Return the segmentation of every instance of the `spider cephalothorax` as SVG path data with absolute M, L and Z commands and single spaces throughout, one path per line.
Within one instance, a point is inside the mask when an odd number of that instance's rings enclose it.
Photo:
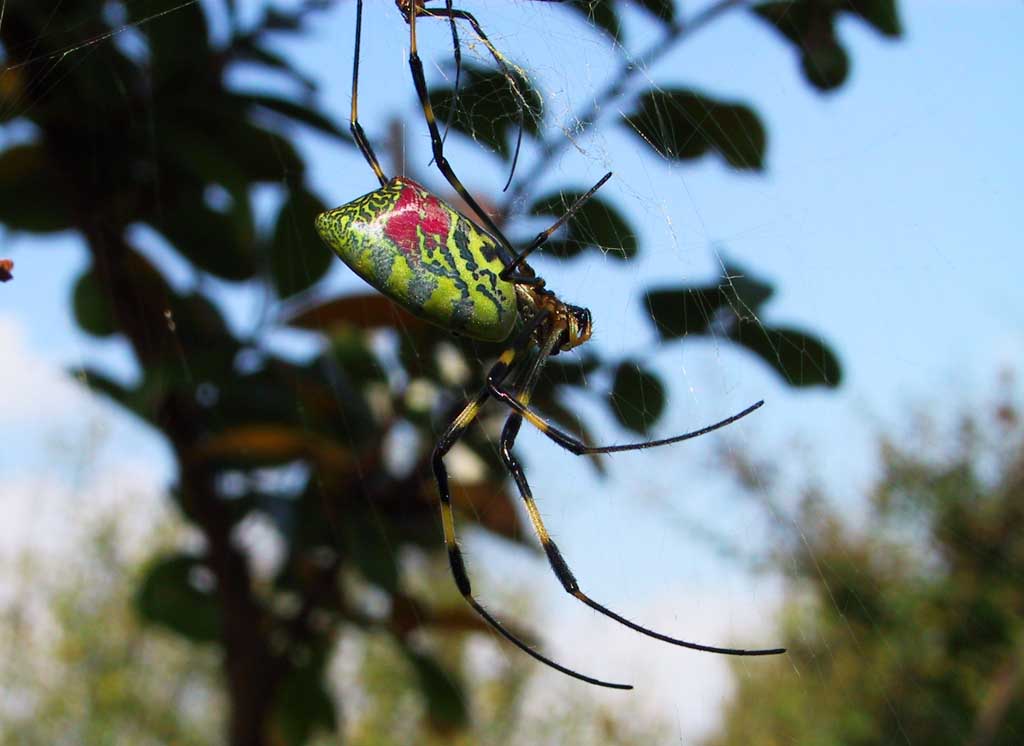
M 782 649 L 750 650 L 706 646 L 670 637 L 632 622 L 590 598 L 583 591 L 545 527 L 523 469 L 511 451 L 524 419 L 561 447 L 575 454 L 600 454 L 652 448 L 691 439 L 726 426 L 762 406 L 760 401 L 735 415 L 695 431 L 663 439 L 615 446 L 591 446 L 551 425 L 529 405 L 546 359 L 584 344 L 593 333 L 590 310 L 562 302 L 526 262 L 527 257 L 572 216 L 611 175 L 606 175 L 556 222 L 525 247 L 517 251 L 459 181 L 444 156 L 442 138 L 437 127 L 415 45 L 415 16 L 466 18 L 448 2 L 444 10 L 426 11 L 423 0 L 395 0 L 411 24 L 410 67 L 431 136 L 433 157 L 444 176 L 477 217 L 474 221 L 409 179 L 386 177 L 356 117 L 362 0 L 357 0 L 351 126 L 354 139 L 380 182 L 380 188 L 316 218 L 317 231 L 340 258 L 368 282 L 414 314 L 451 331 L 487 341 L 508 341 L 508 346 L 489 371 L 486 384 L 449 425 L 433 450 L 432 465 L 438 487 L 445 544 L 455 585 L 475 611 L 500 634 L 539 661 L 570 676 L 596 685 L 624 689 L 632 687 L 599 680 L 571 670 L 544 656 L 504 627 L 475 599 L 456 534 L 445 457 L 491 398 L 510 408 L 499 444 L 502 459 L 519 490 L 532 524 L 556 576 L 569 594 L 598 612 L 642 634 L 685 648 L 734 655 L 764 655 L 782 653 Z
M 553 338 L 554 342 L 550 355 L 554 356 L 560 352 L 567 352 L 587 342 L 592 335 L 592 317 L 589 309 L 563 302 L 551 291 L 544 287 L 543 279 L 537 278 L 536 284 L 520 284 L 516 286 L 520 316 L 525 319 L 531 319 L 536 315 L 541 314 L 545 317 L 538 323 L 533 335 L 533 343 L 539 347 L 543 346 L 546 339 Z M 528 276 L 533 276 L 533 270 L 528 268 Z

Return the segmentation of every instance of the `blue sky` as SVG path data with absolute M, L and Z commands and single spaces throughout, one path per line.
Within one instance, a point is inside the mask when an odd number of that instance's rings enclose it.
M 661 434 L 691 429 L 764 397 L 769 406 L 720 437 L 670 450 L 615 456 L 609 480 L 596 479 L 591 469 L 525 431 L 520 441 L 543 512 L 580 579 L 596 598 L 640 618 L 650 610 L 671 630 L 695 619 L 707 642 L 723 643 L 749 629 L 755 642 L 773 644 L 749 617 L 775 599 L 774 585 L 759 586 L 723 562 L 684 525 L 706 527 L 744 545 L 764 535 L 762 515 L 731 498 L 711 466 L 716 448 L 750 449 L 775 458 L 794 485 L 813 475 L 826 483 L 856 512 L 857 488 L 871 480 L 875 431 L 904 428 L 913 405 L 929 406 L 942 420 L 985 399 L 1002 367 L 1020 367 L 1024 357 L 1021 179 L 1024 149 L 1020 144 L 1023 4 L 1009 0 L 915 0 L 900 2 L 905 38 L 892 43 L 852 19 L 839 28 L 854 64 L 849 81 L 837 94 L 819 96 L 805 84 L 789 47 L 752 19 L 738 13 L 710 27 L 642 74 L 659 86 L 688 86 L 755 106 L 769 129 L 768 168 L 763 175 L 737 175 L 713 158 L 680 167 L 651 158 L 644 146 L 615 124 L 617 109 L 611 105 L 596 130 L 573 143 L 550 165 L 541 190 L 586 187 L 608 169 L 616 176 L 603 192 L 640 227 L 641 257 L 627 264 L 607 259 L 574 264 L 540 257 L 535 265 L 562 296 L 595 311 L 597 344 L 609 353 L 640 353 L 670 382 L 672 410 L 662 419 Z M 50 370 L 100 360 L 127 371 L 120 345 L 96 342 L 77 333 L 69 316 L 70 286 L 85 256 L 71 237 L 36 239 L 0 232 L 0 254 L 16 260 L 15 280 L 0 289 L 0 380 L 17 401 L 0 413 L 0 471 L 21 486 L 49 471 L 54 440 L 85 452 L 99 420 L 106 434 L 94 471 L 123 468 L 164 481 L 170 472 L 165 448 L 154 436 L 124 417 L 89 404 L 73 385 L 58 389 Z M 846 379 L 838 391 L 787 389 L 757 361 L 725 344 L 706 342 L 649 350 L 652 332 L 639 298 L 648 285 L 710 281 L 727 257 L 778 287 L 764 320 L 811 329 L 826 338 L 842 357 Z M 500 49 L 533 73 L 555 121 L 569 121 L 611 74 L 603 37 L 546 3 L 469 2 Z M 382 136 L 388 116 L 400 115 L 411 125 L 405 136 L 418 174 L 427 174 L 428 145 L 407 78 L 405 28 L 390 2 L 369 0 L 360 110 L 371 136 Z M 283 49 L 321 81 L 321 99 L 339 122 L 348 112 L 352 3 L 342 3 L 299 45 Z M 572 605 L 543 565 L 491 544 L 473 544 L 476 564 L 516 566 L 515 578 L 535 578 L 547 614 L 605 646 L 604 628 Z M 326 200 L 342 203 L 376 186 L 359 156 L 305 133 L 300 144 L 314 159 L 313 180 Z M 449 155 L 469 187 L 495 192 L 507 176 L 503 162 L 451 137 Z M 428 77 L 437 80 L 448 51 L 447 29 L 420 25 Z M 674 665 L 720 666 L 717 659 L 697 662 L 644 643 L 635 648 L 675 679 Z M 641 13 L 626 14 L 626 49 L 645 49 L 657 29 Z M 245 326 L 255 306 L 252 297 L 234 295 L 227 301 L 235 319 Z M 359 287 L 339 264 L 326 282 L 335 292 Z M 608 441 L 627 437 L 596 410 L 593 418 Z

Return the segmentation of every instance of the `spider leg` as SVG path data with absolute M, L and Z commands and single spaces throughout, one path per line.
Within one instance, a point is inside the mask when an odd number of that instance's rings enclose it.
M 470 606 L 494 629 L 513 644 L 538 661 L 574 678 L 599 686 L 620 689 L 632 689 L 631 685 L 607 682 L 584 675 L 563 666 L 534 650 L 495 619 L 474 597 L 463 556 L 457 540 L 447 472 L 443 458 L 455 444 L 477 416 L 481 407 L 491 396 L 489 387 L 485 386 L 451 423 L 436 445 L 432 457 L 432 465 L 439 492 L 444 539 L 447 550 L 451 572 L 457 587 Z M 499 359 L 490 372 L 490 376 L 497 380 L 503 380 L 509 374 L 517 349 L 522 349 L 529 345 L 533 331 L 543 317 L 542 313 L 525 326 L 509 349 Z
M 362 20 L 363 0 L 357 0 L 356 11 L 355 37 L 350 120 L 350 130 L 357 145 L 379 180 L 381 186 L 385 186 L 389 181 L 375 155 L 362 127 L 359 123 L 357 103 L 358 99 L 358 83 Z
M 575 577 L 547 530 L 534 500 L 533 495 L 524 471 L 512 452 L 514 444 L 523 420 L 523 415 L 514 410 L 506 420 L 499 443 L 502 460 L 515 482 L 523 500 L 535 532 L 546 554 L 553 572 L 569 594 L 593 609 L 635 631 L 667 643 L 699 651 L 738 656 L 758 656 L 784 653 L 785 649 L 740 649 L 711 646 L 686 641 L 668 636 L 642 626 L 625 618 L 592 599 L 581 590 Z M 532 393 L 547 358 L 556 346 L 561 331 L 555 328 L 540 345 L 538 353 L 525 377 L 517 385 L 514 400 L 521 407 L 528 408 Z
M 523 282 L 517 279 L 520 275 L 515 272 L 525 261 L 530 254 L 538 248 L 559 228 L 575 215 L 590 199 L 611 177 L 612 173 L 608 172 L 592 187 L 583 195 L 561 216 L 549 227 L 537 235 L 533 241 L 525 248 L 515 254 L 514 260 L 503 269 L 499 275 L 502 279 Z
M 453 103 L 453 115 L 457 101 L 461 68 L 461 52 L 459 48 L 455 20 L 460 19 L 469 23 L 480 40 L 486 47 L 507 81 L 515 96 L 519 119 L 517 139 L 509 175 L 506 183 L 502 191 L 506 191 L 510 185 L 516 168 L 521 148 L 523 131 L 525 122 L 525 112 L 528 107 L 526 100 L 516 83 L 516 79 L 504 57 L 491 42 L 474 16 L 470 12 L 452 8 L 452 0 L 446 0 L 446 8 L 442 10 L 423 7 L 415 4 L 413 11 L 405 11 L 407 23 L 413 13 L 418 17 L 448 18 L 452 28 L 455 61 L 456 65 L 455 96 Z M 448 124 L 446 124 L 443 140 L 447 136 Z
M 724 427 L 754 412 L 764 404 L 763 400 L 758 401 L 738 413 L 700 429 L 663 439 L 629 444 L 606 446 L 588 446 L 577 438 L 560 430 L 549 423 L 527 405 L 522 404 L 508 392 L 501 388 L 501 384 L 488 378 L 488 385 L 493 396 L 504 403 L 524 418 L 532 425 L 558 445 L 576 455 L 593 454 L 603 454 L 639 450 L 672 444 L 699 437 Z
M 455 173 L 443 152 L 443 142 L 429 98 L 422 62 L 418 55 L 415 28 L 417 13 L 410 13 L 408 19 L 410 30 L 410 47 L 409 64 L 414 83 L 428 127 L 431 139 L 433 157 L 439 169 L 451 186 L 479 219 L 487 231 L 496 239 L 503 249 L 514 256 L 515 252 L 509 241 L 487 213 L 463 185 Z
M 569 594 L 598 612 L 633 630 L 658 640 L 682 647 L 699 651 L 736 656 L 759 656 L 785 653 L 785 648 L 767 649 L 740 649 L 719 647 L 690 642 L 668 636 L 640 625 L 625 618 L 592 599 L 581 590 L 577 581 L 557 546 L 548 533 L 536 505 L 523 469 L 512 453 L 512 448 L 523 419 L 518 413 L 511 413 L 508 418 L 502 432 L 500 446 L 502 459 L 513 477 L 526 508 L 535 532 L 546 554 L 553 572 Z M 521 393 L 519 399 L 525 403 L 529 399 Z

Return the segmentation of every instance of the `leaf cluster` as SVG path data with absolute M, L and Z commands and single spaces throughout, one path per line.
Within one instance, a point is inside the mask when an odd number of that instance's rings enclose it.
M 1024 645 L 1024 465 L 1024 436 L 1014 407 L 1001 407 L 993 420 L 965 419 L 959 433 L 935 439 L 933 429 L 921 430 L 916 437 L 882 441 L 883 473 L 871 493 L 870 511 L 864 526 L 854 527 L 823 495 L 811 495 L 797 518 L 785 566 L 793 575 L 793 599 L 786 611 L 788 661 L 744 671 L 719 733 L 706 743 L 716 745 L 820 742 L 840 744 L 917 743 L 948 745 L 1008 746 L 1019 741 L 1024 724 Z

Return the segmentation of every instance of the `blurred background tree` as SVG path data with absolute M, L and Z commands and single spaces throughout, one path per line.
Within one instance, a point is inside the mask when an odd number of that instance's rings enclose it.
M 4 580 L 18 579 L 22 597 L 34 599 L 30 605 L 9 608 L 0 618 L 0 642 L 5 652 L 0 664 L 5 696 L 0 704 L 0 732 L 5 742 L 28 746 L 59 743 L 205 746 L 221 743 L 226 711 L 216 644 L 198 645 L 177 634 L 145 623 L 135 612 L 131 598 L 153 562 L 182 543 L 186 531 L 183 523 L 166 517 L 129 542 L 122 509 L 94 515 L 72 549 L 73 565 L 65 557 L 26 552 Z M 535 744 L 653 744 L 663 742 L 665 723 L 628 722 L 592 701 L 585 689 L 566 688 L 564 701 L 555 708 L 527 708 L 526 692 L 534 666 L 528 658 L 510 655 L 504 664 L 472 653 L 492 652 L 471 646 L 466 635 L 435 634 L 429 642 L 467 685 L 467 702 L 475 716 L 458 730 L 437 722 L 423 698 L 423 672 L 411 664 L 391 635 L 372 632 L 348 634 L 343 656 L 333 662 L 330 681 L 359 681 L 359 689 L 344 698 L 338 733 L 310 733 L 309 744 L 347 743 L 356 746 L 384 746 L 406 744 L 493 744 L 497 746 Z M 444 559 L 421 564 L 412 583 L 439 589 L 453 606 L 462 599 L 450 584 Z M 526 597 L 511 591 L 504 600 L 513 608 L 526 609 Z M 457 701 L 435 703 L 436 708 L 460 706 Z M 430 691 L 446 691 L 446 682 L 439 682 Z M 128 505 L 133 496 L 125 495 L 119 500 Z
M 123 339 L 134 357 L 135 375 L 126 379 L 90 365 L 75 374 L 162 433 L 173 451 L 178 473 L 171 495 L 183 519 L 202 536 L 201 546 L 172 545 L 137 574 L 136 565 L 120 566 L 136 583 L 133 605 L 144 622 L 174 632 L 202 651 L 216 650 L 222 667 L 228 741 L 234 746 L 307 743 L 319 732 L 336 732 L 347 700 L 373 695 L 374 703 L 350 731 L 353 742 L 374 742 L 405 705 L 401 687 L 416 687 L 428 729 L 447 743 L 472 736 L 490 711 L 498 724 L 515 706 L 521 661 L 491 687 L 497 700 L 491 706 L 468 695 L 470 677 L 456 666 L 465 637 L 482 627 L 460 600 L 416 584 L 413 569 L 441 549 L 435 490 L 427 464 L 435 436 L 463 396 L 452 387 L 474 386 L 498 348 L 468 343 L 410 318 L 370 291 L 335 297 L 318 284 L 334 260 L 312 231 L 312 218 L 328 205 L 308 184 L 308 165 L 292 140 L 298 128 L 311 128 L 343 148 L 353 147 L 345 127 L 318 109 L 314 82 L 274 50 L 273 39 L 300 38 L 329 3 L 316 1 L 266 8 L 255 22 L 243 22 L 235 2 L 65 0 L 57 4 L 7 2 L 0 26 L 0 123 L 10 135 L 0 153 L 0 221 L 7 229 L 49 236 L 73 231 L 91 259 L 73 290 L 72 310 L 81 329 L 98 339 Z M 833 28 L 840 17 L 855 17 L 886 37 L 900 34 L 894 1 L 718 2 L 687 18 L 670 2 L 641 2 L 663 30 L 660 38 L 627 56 L 620 42 L 619 2 L 566 3 L 565 18 L 580 13 L 606 36 L 607 54 L 623 61 L 589 110 L 576 114 L 579 129 L 620 126 L 650 146 L 650 155 L 681 163 L 714 156 L 738 171 L 763 169 L 767 131 L 752 107 L 689 89 L 645 86 L 632 78 L 668 50 L 728 13 L 752 13 L 798 53 L 807 82 L 822 92 L 842 85 L 850 65 Z M 762 309 L 774 290 L 752 272 L 728 265 L 722 281 L 696 286 L 667 281 L 643 292 L 663 342 L 707 336 L 737 344 L 794 386 L 837 386 L 841 373 L 836 355 L 814 333 L 769 324 Z M 624 429 L 646 434 L 666 408 L 667 389 L 641 362 L 591 353 L 552 363 L 534 401 L 548 416 L 590 437 L 566 401 L 580 395 L 606 408 Z M 525 151 L 508 196 L 480 195 L 503 225 L 564 210 L 578 192 L 569 187 L 536 195 L 537 175 L 571 140 L 540 108 L 527 76 L 519 83 L 532 107 L 524 121 Z M 467 61 L 458 98 L 442 85 L 430 91 L 451 127 L 509 160 L 519 118 L 507 80 Z M 452 458 L 463 522 L 521 543 L 517 512 L 485 422 Z M 109 639 L 90 641 L 87 624 L 74 645 L 96 648 L 98 681 L 111 678 L 109 707 L 123 709 L 128 725 L 188 743 L 202 742 L 220 712 L 172 723 L 135 680 L 142 657 L 123 657 Z M 629 217 L 600 197 L 571 222 L 550 253 L 580 261 L 599 254 L 626 260 L 640 251 Z M 330 691 L 326 675 L 332 658 L 357 629 L 402 658 L 403 672 L 370 658 L 361 671 L 389 686 Z M 284 541 L 283 558 L 262 578 L 236 537 L 242 521 L 255 514 L 272 523 Z M 246 329 L 230 325 L 222 308 L 225 288 L 241 286 L 264 298 L 260 316 Z M 153 652 L 158 679 L 209 675 L 210 658 L 204 652 L 195 669 L 169 650 Z M 290 328 L 322 335 L 310 354 L 283 354 L 272 336 Z M 126 596 L 114 587 L 95 600 L 129 641 L 141 634 L 116 608 Z M 259 93 L 235 83 L 240 72 L 286 80 L 291 94 Z M 348 201 L 358 193 L 344 180 L 333 186 L 330 201 Z M 53 592 L 77 615 L 82 597 L 59 587 Z M 611 381 L 610 397 L 588 382 Z M 347 57 L 351 40 L 338 40 L 339 55 Z M 449 634 L 455 642 L 427 644 Z
M 829 495 L 810 490 L 791 526 L 784 560 L 793 585 L 783 617 L 789 658 L 764 667 L 746 667 L 737 679 L 738 688 L 724 715 L 722 732 L 707 740 L 708 746 L 826 743 L 847 745 L 897 743 L 961 746 L 1009 746 L 1020 742 L 1024 729 L 1024 432 L 1012 384 L 987 411 L 963 417 L 955 433 L 943 433 L 933 418 L 922 414 L 911 437 L 886 435 L 879 444 L 885 471 L 870 493 L 870 511 L 860 520 L 843 516 Z

